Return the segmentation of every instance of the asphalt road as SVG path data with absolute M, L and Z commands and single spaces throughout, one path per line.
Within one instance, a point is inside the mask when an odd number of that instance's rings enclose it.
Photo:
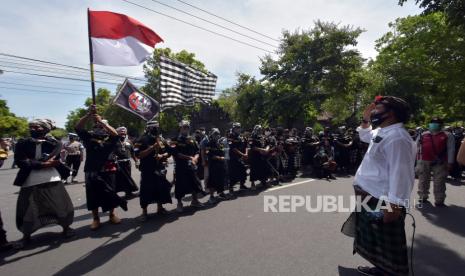
M 336 181 L 314 180 L 302 177 L 284 186 L 255 192 L 244 192 L 236 200 L 224 201 L 215 206 L 197 210 L 189 208 L 182 214 L 174 212 L 164 216 L 151 215 L 149 222 L 141 223 L 135 218 L 141 214 L 137 198 L 130 201 L 128 212 L 116 211 L 123 221 L 121 225 L 110 225 L 106 222 L 98 232 L 89 231 L 91 216 L 86 209 L 83 183 L 66 186 L 75 206 L 75 221 L 73 225 L 78 237 L 67 240 L 60 237 L 60 227 L 48 227 L 37 232 L 33 237 L 33 244 L 24 250 L 0 253 L 0 275 L 139 275 L 345 275 L 358 275 L 354 268 L 368 263 L 352 252 L 352 239 L 340 234 L 340 229 L 348 214 L 339 212 L 321 213 L 311 213 L 302 209 L 289 213 L 276 213 L 264 212 L 264 197 L 271 195 L 301 195 L 305 196 L 328 195 L 339 195 L 347 197 L 352 195 L 352 177 L 339 177 Z M 464 275 L 465 267 L 465 186 L 456 183 L 447 185 L 447 208 L 435 208 L 431 206 L 410 210 L 416 219 L 417 226 L 414 247 L 415 275 Z M 0 208 L 9 240 L 18 240 L 21 236 L 15 226 L 15 213 L 18 188 L 11 185 L 17 170 L 11 170 L 9 160 L 0 171 Z M 407 218 L 406 225 L 409 245 L 412 237 L 411 218 Z M 134 170 L 134 178 L 139 181 L 139 174 Z M 174 210 L 176 204 L 170 204 L 167 209 Z M 83 175 L 81 171 L 78 180 L 82 180 Z

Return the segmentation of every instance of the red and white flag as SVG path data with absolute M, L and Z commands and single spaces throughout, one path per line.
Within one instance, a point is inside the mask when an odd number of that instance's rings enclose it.
M 89 32 L 92 45 L 93 63 L 95 64 L 111 66 L 123 66 L 138 65 L 146 60 L 151 54 L 156 43 L 163 42 L 162 38 L 152 30 L 136 20 L 126 15 L 105 11 L 89 11 Z

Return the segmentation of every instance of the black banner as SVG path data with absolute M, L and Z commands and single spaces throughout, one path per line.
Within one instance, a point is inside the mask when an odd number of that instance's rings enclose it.
M 130 112 L 138 116 L 147 121 L 151 120 L 153 118 L 158 114 L 160 110 L 160 106 L 158 102 L 149 96 L 145 94 L 139 90 L 127 79 L 126 79 L 114 99 L 113 103 Z

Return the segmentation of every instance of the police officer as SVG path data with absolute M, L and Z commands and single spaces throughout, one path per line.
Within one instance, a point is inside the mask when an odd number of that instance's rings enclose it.
M 156 203 L 158 208 L 157 213 L 160 214 L 165 214 L 166 210 L 163 208 L 163 204 L 172 203 L 171 195 L 170 193 L 172 185 L 166 178 L 166 172 L 167 160 L 170 156 L 169 150 L 169 146 L 166 141 L 161 135 L 160 127 L 158 121 L 153 120 L 147 123 L 145 132 L 135 144 L 135 148 L 134 148 L 136 155 L 140 160 L 139 170 L 141 171 L 140 194 L 140 203 L 142 210 L 141 220 L 146 221 L 148 217 L 147 208 L 149 204 Z
M 69 141 L 64 144 L 63 149 L 66 155 L 66 164 L 68 168 L 72 169 L 71 180 L 72 184 L 77 182 L 75 179 L 79 170 L 81 164 L 84 158 L 84 149 L 83 145 L 79 142 L 77 134 L 73 133 L 69 133 L 68 136 Z M 63 180 L 66 184 L 67 178 Z
M 177 200 L 177 211 L 182 213 L 183 207 L 182 198 L 188 194 L 192 194 L 192 199 L 191 206 L 196 207 L 201 207 L 203 206 L 198 199 L 197 194 L 202 192 L 201 184 L 196 174 L 199 158 L 199 146 L 193 137 L 189 135 L 190 126 L 190 122 L 184 119 L 180 124 L 180 131 L 178 136 L 172 139 L 171 148 L 175 162 L 175 196 Z

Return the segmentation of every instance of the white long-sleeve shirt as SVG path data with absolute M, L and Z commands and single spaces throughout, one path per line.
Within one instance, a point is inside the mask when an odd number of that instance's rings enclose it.
M 356 174 L 354 184 L 359 186 L 365 191 L 377 199 L 381 198 L 393 204 L 407 206 L 413 187 L 415 178 L 414 173 L 415 159 L 417 150 L 416 145 L 404 127 L 402 123 L 397 123 L 384 128 L 378 128 L 374 130 L 370 127 L 365 129 L 361 127 L 357 128 L 361 141 L 369 143 L 369 147 Z

